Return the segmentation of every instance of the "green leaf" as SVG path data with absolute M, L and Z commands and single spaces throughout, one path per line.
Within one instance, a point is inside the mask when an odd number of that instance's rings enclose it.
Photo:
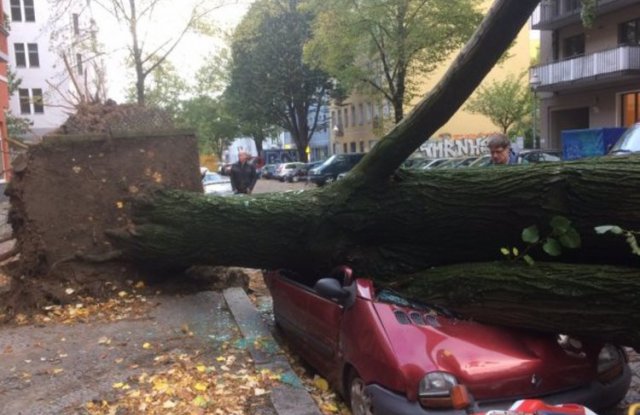
M 565 217 L 561 216 L 554 216 L 550 221 L 550 225 L 555 233 L 559 235 L 563 234 L 568 231 L 569 228 L 571 228 L 571 221 Z
M 522 231 L 522 240 L 527 243 L 533 244 L 538 242 L 539 240 L 539 231 L 537 225 L 533 225 L 526 228 Z
M 623 233 L 623 229 L 618 226 L 612 225 L 601 225 L 603 226 L 598 226 L 594 228 L 596 232 L 596 233 L 601 234 L 609 233 L 609 232 L 614 234 L 619 235 Z
M 500 250 L 500 251 L 503 255 L 508 256 L 510 255 L 510 250 L 508 248 L 504 247 L 503 246 Z
M 559 239 L 560 242 L 563 247 L 574 249 L 581 247 L 581 238 L 579 233 L 571 226 L 567 231 L 567 232 L 560 236 Z
M 548 255 L 553 256 L 559 256 L 562 252 L 562 248 L 561 244 L 555 239 L 553 238 L 548 238 L 544 244 L 543 249 Z
M 530 255 L 525 255 L 523 258 L 524 261 L 530 266 L 531 266 L 535 265 L 535 261 L 533 259 Z
M 512 250 L 512 252 L 514 256 L 518 256 L 519 255 L 519 251 L 517 247 L 513 247 Z

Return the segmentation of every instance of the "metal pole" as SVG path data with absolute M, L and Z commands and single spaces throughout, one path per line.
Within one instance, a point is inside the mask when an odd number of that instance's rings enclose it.
M 536 120 L 537 106 L 537 101 L 536 92 L 534 88 L 533 93 L 533 103 L 532 108 L 533 106 L 532 123 L 532 132 L 533 144 L 534 148 L 539 149 L 540 149 L 540 143 L 537 136 Z

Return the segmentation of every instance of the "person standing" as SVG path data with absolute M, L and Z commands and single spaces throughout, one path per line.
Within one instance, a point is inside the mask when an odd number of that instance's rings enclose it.
M 511 147 L 511 143 L 508 137 L 503 134 L 497 134 L 490 137 L 487 143 L 487 147 L 489 148 L 491 157 L 490 165 L 508 165 L 517 164 L 517 156 Z
M 239 158 L 238 162 L 234 163 L 231 168 L 230 174 L 232 189 L 235 194 L 251 194 L 256 183 L 257 179 L 257 172 L 255 166 L 248 162 L 249 155 L 243 151 L 239 152 Z

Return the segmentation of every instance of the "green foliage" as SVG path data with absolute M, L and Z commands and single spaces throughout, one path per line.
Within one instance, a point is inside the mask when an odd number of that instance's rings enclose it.
M 597 0 L 582 0 L 581 15 L 582 23 L 585 28 L 590 28 L 592 27 L 596 17 Z
M 305 47 L 305 61 L 310 62 L 320 62 L 322 68 L 331 74 L 347 91 L 356 90 L 374 97 L 387 99 L 395 109 L 395 119 L 397 123 L 403 116 L 403 104 L 425 91 L 419 91 L 417 81 L 430 74 L 469 38 L 483 17 L 477 8 L 479 2 L 475 0 L 308 0 L 307 6 L 318 13 L 314 23 L 314 36 Z
M 528 244 L 522 252 L 516 247 L 509 248 L 505 247 L 499 249 L 503 255 L 513 260 L 522 260 L 530 265 L 534 265 L 535 261 L 529 254 L 530 250 L 535 247 L 540 246 L 545 253 L 554 257 L 560 256 L 563 252 L 563 248 L 576 249 L 581 246 L 581 238 L 578 232 L 572 225 L 570 220 L 562 216 L 553 216 L 549 222 L 550 232 L 545 236 L 541 238 L 539 229 L 537 225 L 533 225 L 523 229 L 521 236 L 523 242 Z
M 233 118 L 226 112 L 224 107 L 220 100 L 205 96 L 200 96 L 195 98 L 182 102 L 181 109 L 177 116 L 177 125 L 180 127 L 194 129 L 197 135 L 200 149 L 204 153 L 214 153 L 221 159 L 224 149 L 231 143 L 238 133 L 238 128 Z
M 28 118 L 14 115 L 10 110 L 5 112 L 5 116 L 7 125 L 7 133 L 11 138 L 20 140 L 20 137 L 30 132 L 33 122 Z M 8 82 L 8 88 L 9 96 L 13 96 L 18 90 L 21 84 L 22 79 L 18 77 L 16 73 L 8 66 L 8 76 L 7 74 Z
M 178 114 L 181 101 L 188 94 L 190 89 L 185 80 L 181 77 L 173 64 L 168 61 L 164 61 L 158 65 L 146 79 L 145 98 L 145 104 L 148 106 L 161 108 L 166 110 L 174 117 Z M 127 101 L 132 102 L 137 102 L 137 90 L 134 84 L 127 89 Z
M 319 124 L 319 118 L 312 115 L 320 113 L 319 109 L 328 103 L 328 94 L 332 87 L 332 83 L 326 73 L 313 63 L 305 63 L 302 58 L 303 48 L 311 37 L 311 25 L 314 15 L 310 10 L 302 8 L 299 0 L 284 2 L 277 0 L 259 0 L 254 2 L 232 37 L 230 83 L 225 93 L 227 101 L 235 114 L 250 125 L 276 125 L 290 132 L 301 157 L 306 158 L 305 149 Z
M 493 124 L 500 128 L 504 134 L 508 134 L 510 129 L 518 124 L 523 125 L 522 120 L 529 116 L 531 112 L 532 97 L 525 80 L 525 73 L 518 76 L 511 74 L 500 80 L 494 80 L 487 85 L 480 88 L 473 97 L 469 99 L 465 109 L 470 112 L 483 115 L 490 119 Z
M 640 256 L 640 247 L 637 240 L 636 235 L 640 235 L 640 232 L 627 230 L 615 225 L 602 225 L 594 228 L 597 234 L 603 234 L 610 233 L 614 235 L 620 235 L 624 236 L 626 241 L 629 245 L 633 254 Z

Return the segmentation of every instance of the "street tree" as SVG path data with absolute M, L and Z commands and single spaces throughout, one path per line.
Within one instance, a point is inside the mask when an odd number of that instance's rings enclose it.
M 225 94 L 234 112 L 250 126 L 258 126 L 260 130 L 275 125 L 291 133 L 301 160 L 307 160 L 306 149 L 312 136 L 320 125 L 321 107 L 328 105 L 328 95 L 333 85 L 327 74 L 315 64 L 303 62 L 303 48 L 311 36 L 312 13 L 303 8 L 300 0 L 258 0 L 253 4 L 233 35 L 231 46 L 231 60 L 230 83 Z
M 502 79 L 497 79 L 479 88 L 475 95 L 471 97 L 466 106 L 466 110 L 472 113 L 480 114 L 489 118 L 494 125 L 500 128 L 502 133 L 508 134 L 511 128 L 522 121 L 526 117 L 531 114 L 531 107 L 532 97 L 525 80 L 525 73 L 518 76 L 510 74 Z
M 191 89 L 183 77 L 178 72 L 173 64 L 169 61 L 165 61 L 159 65 L 148 75 L 145 96 L 145 102 L 147 106 L 160 108 L 166 110 L 173 117 L 177 116 L 180 110 L 181 102 L 190 93 Z M 137 102 L 137 88 L 132 85 L 127 92 L 127 101 L 132 102 Z
M 202 153 L 212 153 L 218 156 L 219 160 L 222 160 L 223 153 L 239 132 L 235 119 L 228 114 L 225 107 L 219 98 L 218 99 L 203 95 L 180 102 L 182 107 L 177 115 L 177 126 L 195 130 L 198 140 L 199 148 Z
M 307 61 L 319 61 L 322 67 L 339 81 L 345 89 L 359 91 L 386 99 L 392 105 L 396 124 L 404 117 L 404 104 L 420 93 L 417 82 L 427 76 L 437 68 L 470 37 L 482 17 L 477 8 L 478 0 L 317 0 L 311 2 L 318 13 L 314 26 L 314 36 L 305 48 Z
M 94 2 L 113 16 L 129 33 L 128 57 L 132 63 L 135 75 L 136 102 L 141 105 L 146 105 L 146 80 L 158 66 L 164 63 L 175 49 L 189 32 L 196 31 L 202 26 L 206 26 L 204 19 L 213 11 L 222 6 L 222 1 L 214 0 L 197 0 L 188 4 L 189 15 L 182 25 L 166 31 L 164 36 L 160 38 L 148 38 L 146 34 L 149 26 L 154 23 L 158 9 L 175 7 L 175 3 L 165 0 L 94 0 Z
M 7 132 L 10 138 L 21 140 L 21 137 L 31 132 L 31 128 L 34 122 L 28 118 L 19 116 L 12 113 L 10 109 L 8 109 L 5 114 L 7 125 Z M 8 66 L 7 84 L 9 97 L 13 96 L 18 90 L 22 81 L 12 69 Z

